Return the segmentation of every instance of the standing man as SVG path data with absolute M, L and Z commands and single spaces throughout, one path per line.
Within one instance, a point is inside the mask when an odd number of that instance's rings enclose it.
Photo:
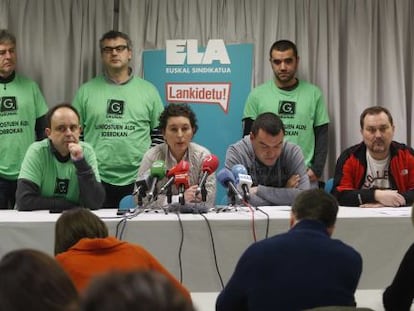
M 36 140 L 40 140 L 44 137 L 45 121 L 45 115 L 48 109 L 44 98 L 37 84 L 33 81 L 21 75 L 16 73 L 17 54 L 16 51 L 16 39 L 14 35 L 4 29 L 0 31 L 0 146 L 0 209 L 14 208 L 17 182 L 22 160 L 28 147 Z
M 333 192 L 336 196 L 340 205 L 349 206 L 372 207 L 395 207 L 412 205 L 414 201 L 414 149 L 393 140 L 395 128 L 392 116 L 386 108 L 378 106 L 374 106 L 365 109 L 360 116 L 360 130 L 363 141 L 359 144 L 350 147 L 341 153 L 337 161 L 334 179 Z
M 286 140 L 294 143 L 300 146 L 304 154 L 307 171 L 312 187 L 318 187 L 318 180 L 321 176 L 325 165 L 328 148 L 328 130 L 329 118 L 325 102 L 321 91 L 318 87 L 303 80 L 299 80 L 296 76 L 299 60 L 296 46 L 293 42 L 286 40 L 275 41 L 270 50 L 270 63 L 274 74 L 274 78 L 252 90 L 246 102 L 243 115 L 244 127 L 244 135 L 249 134 L 252 122 L 260 114 L 264 112 L 272 112 L 280 116 L 285 126 Z
M 81 130 L 78 112 L 69 104 L 60 104 L 50 109 L 47 115 L 47 124 L 46 133 L 48 138 L 32 144 L 25 155 L 17 183 L 16 200 L 17 209 L 26 211 L 46 209 L 56 213 L 77 206 L 81 206 L 92 209 L 97 209 L 101 207 L 105 196 L 104 190 L 100 182 L 95 153 L 90 145 L 79 141 Z
M 100 46 L 102 62 L 104 69 L 103 74 L 98 76 L 81 86 L 77 93 L 72 105 L 79 111 L 84 132 L 84 140 L 92 145 L 96 153 L 98 161 L 101 178 L 106 191 L 106 199 L 103 207 L 117 207 L 123 197 L 133 192 L 136 175 L 143 155 L 149 148 L 151 144 L 151 134 L 157 133 L 158 119 L 164 108 L 158 90 L 150 83 L 133 75 L 132 68 L 128 66 L 132 56 L 132 44 L 128 34 L 116 31 L 108 31 L 100 40 Z
M 301 149 L 293 143 L 284 141 L 285 133 L 283 124 L 280 118 L 274 114 L 269 112 L 259 115 L 252 125 L 250 135 L 246 135 L 242 140 L 230 146 L 227 150 L 225 164 L 226 168 L 231 169 L 234 165 L 239 164 L 243 165 L 251 176 L 253 184 L 250 190 L 250 203 L 255 206 L 278 205 L 291 205 L 294 199 L 299 192 L 310 188 L 309 179 L 306 173 L 306 169 L 303 155 Z
M 325 306 L 356 306 L 354 294 L 357 287 L 362 270 L 362 259 L 360 254 L 351 247 L 338 240 L 331 238 L 335 225 L 338 209 L 338 204 L 335 198 L 321 189 L 310 189 L 299 194 L 292 206 L 289 231 L 253 244 L 244 253 L 239 260 L 233 274 L 225 287 L 217 298 L 216 311 L 240 311 L 285 310 L 296 311 Z

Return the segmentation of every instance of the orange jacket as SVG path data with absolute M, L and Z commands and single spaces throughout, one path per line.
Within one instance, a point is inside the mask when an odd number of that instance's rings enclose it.
M 56 259 L 71 278 L 80 293 L 86 288 L 93 277 L 103 273 L 115 270 L 119 271 L 142 270 L 154 270 L 159 272 L 166 276 L 173 284 L 179 290 L 191 301 L 191 297 L 187 289 L 181 285 L 175 277 L 164 268 L 158 260 L 147 251 L 143 247 L 119 240 L 114 237 L 109 237 L 105 238 L 83 238 L 68 250 L 57 255 Z

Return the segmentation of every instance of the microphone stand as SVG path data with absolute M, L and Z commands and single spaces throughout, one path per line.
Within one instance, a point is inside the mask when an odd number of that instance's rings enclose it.
M 166 188 L 167 203 L 170 204 L 172 203 L 172 185 L 168 185 L 167 190 Z
M 143 204 L 143 197 L 138 191 L 137 200 L 137 204 L 138 206 L 142 206 Z
M 184 199 L 185 186 L 184 184 L 180 184 L 179 187 L 179 202 L 181 205 L 185 205 L 185 197 Z
M 138 206 L 142 206 L 143 204 L 143 199 L 146 195 L 145 190 L 142 186 L 139 186 L 138 190 L 137 188 L 137 204 Z
M 205 186 L 205 183 L 201 188 L 201 190 L 202 202 L 206 202 L 207 196 L 207 190 Z
M 247 202 L 249 202 L 250 198 L 250 195 L 248 191 L 248 186 L 245 184 L 242 185 L 243 193 L 243 200 Z
M 229 188 L 228 193 L 229 194 L 227 194 L 230 200 L 230 205 L 235 206 L 236 206 L 236 197 L 234 192 Z

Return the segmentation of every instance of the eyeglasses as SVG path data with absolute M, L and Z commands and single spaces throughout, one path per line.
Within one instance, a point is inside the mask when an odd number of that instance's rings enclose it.
M 126 45 L 117 45 L 119 46 L 112 47 L 106 46 L 101 49 L 102 52 L 109 54 L 112 54 L 114 50 L 115 51 L 118 53 L 122 52 L 129 47 Z

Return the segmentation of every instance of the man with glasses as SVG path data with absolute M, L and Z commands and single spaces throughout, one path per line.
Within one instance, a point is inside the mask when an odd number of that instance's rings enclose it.
M 343 151 L 337 161 L 334 179 L 333 192 L 341 205 L 348 206 L 373 207 L 395 207 L 412 205 L 414 198 L 414 149 L 393 140 L 395 129 L 392 116 L 386 108 L 378 106 L 374 106 L 365 109 L 360 116 L 360 129 L 363 141 Z
M 285 126 L 285 139 L 300 146 L 304 154 L 307 171 L 312 187 L 318 187 L 318 181 L 322 174 L 326 161 L 328 146 L 328 130 L 329 118 L 325 102 L 322 93 L 318 87 L 303 80 L 299 80 L 296 76 L 299 60 L 296 45 L 292 42 L 285 39 L 274 42 L 270 50 L 270 63 L 274 74 L 274 78 L 252 90 L 246 102 L 243 115 L 244 129 L 244 135 L 248 135 L 253 121 L 260 114 L 266 112 L 273 112 L 281 118 Z
M 27 149 L 36 139 L 39 140 L 45 138 L 45 115 L 48 109 L 44 98 L 38 86 L 35 82 L 28 78 L 16 73 L 17 58 L 16 43 L 16 37 L 8 31 L 4 29 L 0 31 L 0 146 L 0 209 L 9 209 L 14 208 L 17 180 L 23 158 Z
M 92 145 L 96 153 L 98 161 L 101 178 L 106 191 L 106 199 L 103 207 L 117 207 L 123 197 L 133 192 L 136 173 L 140 165 L 143 154 L 148 150 L 155 138 L 159 138 L 160 134 L 157 130 L 159 116 L 164 108 L 158 91 L 152 84 L 134 75 L 129 63 L 132 57 L 132 44 L 128 34 L 116 31 L 108 31 L 100 40 L 101 59 L 104 69 L 103 73 L 81 86 L 76 95 L 72 104 L 80 113 L 84 136 L 84 140 Z
M 17 209 L 26 211 L 46 209 L 52 212 L 58 212 L 78 206 L 94 209 L 101 208 L 105 196 L 104 189 L 100 182 L 96 157 L 93 149 L 89 144 L 79 141 L 81 131 L 79 115 L 75 108 L 68 103 L 64 103 L 51 108 L 46 117 L 47 123 L 46 132 L 47 138 L 41 141 L 33 143 L 29 148 L 24 158 L 17 183 L 16 200 Z

